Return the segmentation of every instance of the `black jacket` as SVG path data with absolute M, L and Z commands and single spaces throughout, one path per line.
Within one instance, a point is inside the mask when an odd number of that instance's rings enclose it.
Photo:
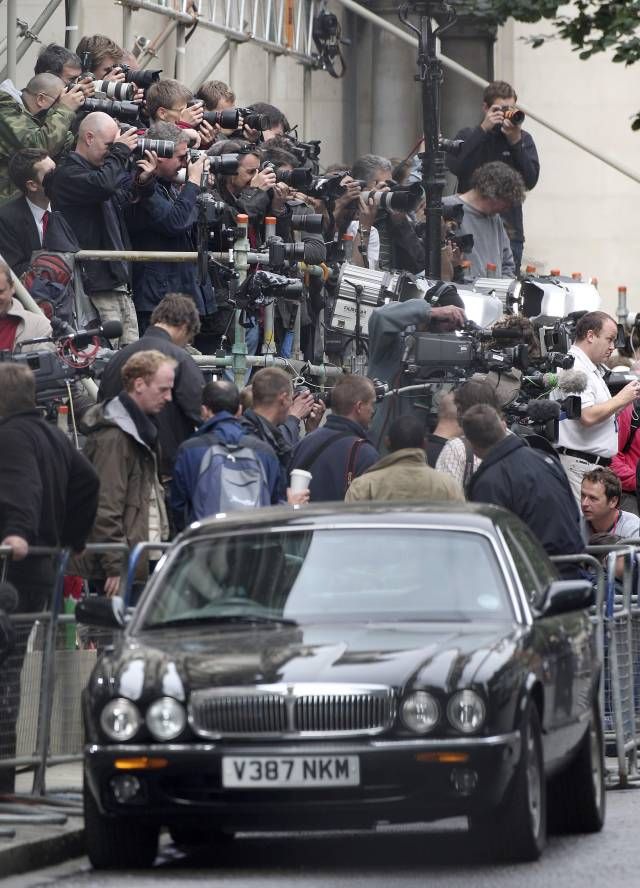
M 204 384 L 203 374 L 188 352 L 173 343 L 168 333 L 160 327 L 150 325 L 139 340 L 116 352 L 107 365 L 102 376 L 98 397 L 99 401 L 105 401 L 115 397 L 122 391 L 121 368 L 131 355 L 140 351 L 157 350 L 175 359 L 177 363 L 172 399 L 156 417 L 159 434 L 160 456 L 160 475 L 171 476 L 176 453 L 180 444 L 191 436 L 200 422 L 201 395 Z
M 549 555 L 568 555 L 584 552 L 584 543 L 580 528 L 580 518 L 577 505 L 566 476 L 558 460 L 551 456 L 530 448 L 516 435 L 508 435 L 490 450 L 471 479 L 467 491 L 469 501 L 489 503 L 505 507 L 514 513 L 529 527 Z
M 114 143 L 101 167 L 94 167 L 76 152 L 71 152 L 60 164 L 51 178 L 48 188 L 54 209 L 61 211 L 73 230 L 82 249 L 103 250 L 117 250 L 130 249 L 131 245 L 125 222 L 125 208 L 149 196 L 154 190 L 153 180 L 141 187 L 127 169 L 130 151 L 123 143 Z M 108 290 L 130 282 L 129 264 L 123 261 L 88 261 L 83 263 L 84 283 L 87 294 Z
M 46 422 L 36 409 L 14 414 L 0 421 L 0 538 L 10 535 L 17 535 L 26 539 L 31 545 L 52 546 L 70 546 L 76 550 L 83 548 L 93 525 L 97 508 L 99 483 L 97 474 L 86 458 L 76 450 L 64 434 L 54 426 Z
M 323 427 L 309 434 L 299 442 L 292 456 L 290 469 L 303 468 L 312 474 L 310 485 L 310 498 L 312 502 L 327 501 L 343 501 L 348 488 L 347 471 L 351 459 L 354 478 L 362 474 L 379 459 L 379 453 L 367 438 L 367 431 L 355 422 L 345 417 L 331 414 Z M 356 447 L 357 439 L 364 439 L 364 443 Z M 318 450 L 323 444 L 325 449 Z
M 79 249 L 74 233 L 60 212 L 52 212 L 49 221 L 43 245 L 41 245 L 38 231 L 34 217 L 25 197 L 20 196 L 0 206 L 0 254 L 19 278 L 29 267 L 32 253 L 42 249 L 53 251 L 65 251 Z
M 464 142 L 459 153 L 446 155 L 448 169 L 458 178 L 457 192 L 462 194 L 471 188 L 471 178 L 474 171 L 483 164 L 494 161 L 503 161 L 521 174 L 526 188 L 530 191 L 537 185 L 540 169 L 540 164 L 535 144 L 530 134 L 523 131 L 521 141 L 514 146 L 510 145 L 503 132 L 492 130 L 487 133 L 480 127 L 460 129 L 455 138 Z M 509 238 L 513 240 L 524 240 L 522 206 L 518 205 L 502 214 Z
M 193 233 L 193 227 L 197 218 L 196 200 L 201 188 L 189 181 L 179 191 L 172 183 L 158 178 L 152 194 L 145 200 L 132 205 L 127 211 L 127 225 L 134 249 L 175 252 L 195 251 L 197 247 Z M 152 311 L 166 293 L 177 292 L 193 297 L 200 316 L 214 311 L 213 291 L 208 279 L 205 284 L 199 284 L 197 262 L 154 262 L 132 263 L 133 297 L 137 311 Z

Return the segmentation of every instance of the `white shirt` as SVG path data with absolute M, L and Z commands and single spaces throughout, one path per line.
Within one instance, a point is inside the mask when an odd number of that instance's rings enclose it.
M 373 269 L 377 269 L 379 260 L 380 250 L 380 239 L 378 230 L 374 225 L 370 229 L 367 251 L 367 259 L 369 264 L 369 268 Z M 359 230 L 359 221 L 353 220 L 348 226 L 346 233 L 355 237 Z
M 45 212 L 51 212 L 51 208 L 49 204 L 46 209 L 44 209 L 36 205 L 26 198 L 27 203 L 34 218 L 39 235 L 40 243 L 42 246 L 44 237 L 43 228 L 43 219 Z
M 618 451 L 617 419 L 612 416 L 590 427 L 584 426 L 580 420 L 562 419 L 559 424 L 559 446 L 595 455 L 612 458 Z M 573 370 L 583 372 L 587 377 L 587 386 L 583 392 L 578 393 L 581 399 L 582 409 L 609 401 L 612 397 L 602 375 L 602 370 L 594 364 L 581 348 L 575 344 L 568 350 L 575 360 Z M 553 400 L 562 400 L 567 394 L 556 389 L 552 394 Z

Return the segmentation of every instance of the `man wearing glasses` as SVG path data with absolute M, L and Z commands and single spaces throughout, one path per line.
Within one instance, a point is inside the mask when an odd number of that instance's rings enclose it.
M 34 76 L 20 92 L 9 79 L 0 83 L 0 204 L 18 196 L 19 192 L 8 176 L 8 162 L 12 155 L 22 148 L 43 148 L 55 161 L 64 148 L 72 145 L 73 137 L 70 131 L 76 112 L 84 100 L 84 94 L 81 86 L 75 86 L 67 91 L 62 79 L 52 74 L 45 73 Z

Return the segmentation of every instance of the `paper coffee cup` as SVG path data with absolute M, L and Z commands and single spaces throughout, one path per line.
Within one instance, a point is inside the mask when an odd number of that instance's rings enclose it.
M 294 469 L 291 471 L 290 486 L 292 492 L 297 493 L 308 489 L 312 478 L 312 474 L 306 470 L 300 469 Z

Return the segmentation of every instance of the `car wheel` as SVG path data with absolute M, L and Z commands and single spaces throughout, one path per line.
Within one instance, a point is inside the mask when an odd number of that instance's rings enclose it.
M 84 798 L 85 844 L 86 852 L 94 869 L 137 869 L 150 867 L 156 857 L 158 845 L 159 826 L 147 823 L 143 818 L 120 817 L 110 818 L 101 814 L 92 793 L 85 783 L 83 793 Z
M 546 844 L 546 787 L 539 716 L 535 704 L 530 704 L 522 718 L 521 733 L 521 752 L 520 761 L 504 802 L 494 811 L 480 818 L 472 820 L 470 824 L 472 833 L 493 856 L 514 861 L 531 861 L 539 858 Z
M 566 833 L 588 833 L 601 831 L 605 819 L 606 801 L 603 730 L 598 705 L 594 701 L 588 728 L 580 744 L 577 754 L 567 769 L 558 775 L 550 782 L 548 790 L 548 814 L 550 831 Z

